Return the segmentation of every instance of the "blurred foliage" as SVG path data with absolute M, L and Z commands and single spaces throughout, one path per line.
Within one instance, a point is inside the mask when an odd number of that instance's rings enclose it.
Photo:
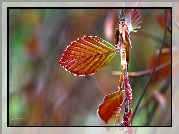
M 117 91 L 118 77 L 112 75 L 112 71 L 119 71 L 120 58 L 117 54 L 114 59 L 105 68 L 91 76 L 87 76 L 83 77 L 79 76 L 75 76 L 66 71 L 58 63 L 67 46 L 73 41 L 86 35 L 95 35 L 114 44 L 114 38 L 109 39 L 104 35 L 106 17 L 110 9 L 10 9 L 9 12 L 9 93 L 9 125 L 12 126 L 104 126 L 105 124 L 97 116 L 98 105 L 102 102 L 104 96 L 113 92 Z M 164 15 L 164 9 L 140 9 L 143 23 L 141 29 L 136 33 L 131 33 L 131 37 L 132 47 L 130 55 L 129 71 L 137 71 L 149 69 L 149 62 L 151 57 L 160 46 L 163 36 L 164 29 L 161 28 L 156 17 Z M 147 93 L 141 104 L 139 109 L 133 121 L 133 125 L 138 126 L 145 125 L 155 102 L 148 103 L 148 99 L 151 97 L 149 92 Z M 165 124 L 162 124 L 165 116 L 171 117 L 171 87 L 168 85 L 166 98 L 167 104 L 166 109 L 162 109 L 158 106 L 157 112 L 153 117 L 153 121 L 151 125 L 171 125 L 171 118 L 168 119 Z M 131 78 L 130 80 L 133 91 L 133 110 L 144 88 L 148 78 L 148 76 L 143 77 Z M 171 35 L 167 33 L 166 43 L 170 46 Z M 159 41 L 144 34 L 142 33 L 149 33 L 159 38 Z M 167 76 L 162 79 L 156 79 L 156 81 L 164 83 L 168 76 Z M 107 125 L 113 125 L 114 119 L 113 117 Z M 149 91 L 154 89 L 154 86 L 150 85 Z M 120 8 L 114 11 L 120 12 Z M 160 90 L 160 85 L 156 87 Z M 15 120 L 14 118 L 20 118 Z

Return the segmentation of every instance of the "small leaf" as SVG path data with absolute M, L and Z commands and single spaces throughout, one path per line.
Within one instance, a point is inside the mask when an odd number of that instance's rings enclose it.
M 129 30 L 129 32 L 132 31 L 133 32 L 137 32 L 137 30 L 141 27 L 142 21 L 142 19 L 140 13 L 137 9 L 126 9 L 125 14 L 125 20 Z
M 65 52 L 61 59 L 58 63 L 61 65 L 70 72 L 74 74 L 81 75 L 86 75 L 94 73 L 101 69 L 105 66 L 112 60 L 116 53 L 116 48 L 111 44 L 100 38 L 96 36 L 83 36 L 85 37 L 76 40 L 69 45 L 65 51 Z
M 104 101 L 103 103 L 99 105 L 98 110 L 98 114 L 101 119 L 107 124 L 107 123 L 117 109 L 121 107 L 124 102 L 125 95 L 125 91 L 123 90 L 119 91 L 121 92 L 118 91 L 109 95 L 108 94 L 105 98 L 104 96 Z

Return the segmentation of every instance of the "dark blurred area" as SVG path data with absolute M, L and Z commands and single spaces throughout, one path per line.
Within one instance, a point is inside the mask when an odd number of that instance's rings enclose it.
M 92 35 L 97 36 L 115 45 L 114 35 L 116 26 L 118 22 L 118 15 L 121 9 L 10 9 L 9 12 L 9 125 L 12 126 L 105 126 L 105 123 L 98 117 L 97 113 L 98 105 L 102 103 L 103 99 L 106 95 L 117 91 L 119 77 L 113 76 L 112 71 L 120 71 L 120 59 L 119 54 L 103 69 L 93 75 L 85 76 L 75 76 L 64 69 L 58 63 L 67 46 L 73 41 L 86 35 Z M 131 33 L 132 50 L 130 48 L 130 56 L 129 71 L 139 71 L 153 68 L 155 59 L 153 58 L 160 46 L 163 38 L 165 21 L 160 21 L 165 19 L 164 9 L 139 9 L 142 16 L 142 28 L 136 33 Z M 161 77 L 154 77 L 145 96 L 142 101 L 141 105 L 133 121 L 133 125 L 138 126 L 148 125 L 159 126 L 163 125 L 167 126 L 171 125 L 171 82 L 166 88 L 166 94 L 163 94 L 164 103 L 156 100 L 160 104 L 152 117 L 153 119 L 151 123 L 148 122 L 149 117 L 155 102 L 149 101 L 152 96 L 153 92 L 161 89 L 169 77 L 171 68 L 169 66 L 165 71 L 157 72 Z M 133 110 L 148 80 L 149 76 L 144 76 L 129 79 L 133 90 Z M 168 32 L 165 41 L 165 48 L 171 48 L 171 34 Z M 171 60 L 170 51 L 166 57 L 162 58 L 168 60 L 161 60 L 160 64 Z M 114 119 L 113 117 L 107 125 L 113 125 Z M 171 10 L 167 12 L 171 16 Z M 119 119 L 122 119 L 123 113 Z M 167 107 L 159 107 L 164 105 Z

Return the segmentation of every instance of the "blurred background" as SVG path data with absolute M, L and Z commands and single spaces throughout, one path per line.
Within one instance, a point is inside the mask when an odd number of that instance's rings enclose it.
M 104 39 L 114 45 L 114 35 L 120 9 L 62 9 L 10 9 L 9 12 L 9 77 L 9 125 L 14 126 L 107 126 L 97 115 L 98 105 L 102 103 L 105 95 L 115 92 L 117 88 L 119 77 L 112 74 L 113 71 L 119 71 L 120 62 L 120 58 L 119 54 L 103 69 L 91 76 L 75 76 L 64 69 L 58 63 L 67 46 L 73 41 L 86 35 L 94 35 Z M 174 99 L 171 111 L 171 82 L 170 71 L 171 67 L 169 65 L 155 74 L 133 120 L 133 126 L 172 126 L 171 114 L 176 115 L 177 108 Z M 136 72 L 153 68 L 155 61 L 158 56 L 156 52 L 160 47 L 164 32 L 165 18 L 164 9 L 139 9 L 143 21 L 141 29 L 136 33 L 131 33 L 131 37 L 132 47 L 130 55 L 129 72 Z M 173 69 L 172 73 L 173 83 L 172 90 L 177 94 L 178 85 L 176 81 L 178 79 L 177 70 L 178 63 L 177 58 L 178 53 L 176 38 L 179 33 L 179 29 L 176 24 L 173 28 L 173 42 L 172 55 Z M 133 90 L 133 101 L 132 106 L 134 110 L 136 105 L 150 75 L 131 78 L 129 79 Z M 90 133 L 94 131 L 101 133 L 108 133 L 117 132 L 117 128 L 75 128 L 71 129 L 61 128 L 53 128 L 54 132 L 70 133 L 75 131 L 77 133 L 79 132 Z M 2 97 L 3 107 L 3 125 L 6 126 L 7 122 L 7 86 L 3 85 Z M 125 3 L 103 3 L 102 5 L 94 4 L 80 3 L 79 6 L 123 6 Z M 28 128 L 20 129 L 16 128 L 3 129 L 3 133 L 21 133 L 28 132 Z M 167 51 L 163 51 L 159 64 L 171 61 L 171 53 Z M 171 33 L 167 32 L 164 46 L 166 50 L 170 50 L 171 44 Z M 49 128 L 38 128 L 30 130 L 31 132 L 42 133 L 46 133 L 51 132 Z M 33 6 L 32 3 L 11 3 L 10 6 Z M 72 4 L 62 3 L 52 3 L 48 6 L 72 6 Z M 6 55 L 7 49 L 5 45 L 5 35 L 3 35 L 3 59 Z M 168 15 L 169 27 L 171 24 L 171 11 L 168 9 Z M 163 130 L 147 128 L 149 133 Z M 112 118 L 107 125 L 113 127 L 114 118 Z M 7 3 L 3 3 L 3 11 L 6 12 Z M 137 127 L 137 134 L 144 130 Z M 150 3 L 142 3 L 143 6 L 150 6 Z M 46 2 L 41 5 L 33 5 L 35 6 L 47 6 Z M 4 82 L 5 83 L 6 75 L 3 70 Z M 179 8 L 176 4 L 176 13 Z M 172 6 L 172 3 L 167 4 L 167 6 Z M 173 133 L 178 132 L 174 128 Z M 123 115 L 121 112 L 120 121 Z M 6 14 L 3 19 L 6 20 Z M 174 94 L 173 99 L 176 98 Z

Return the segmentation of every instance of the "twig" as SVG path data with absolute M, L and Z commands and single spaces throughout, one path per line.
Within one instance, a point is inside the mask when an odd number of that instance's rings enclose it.
M 153 69 L 149 69 L 147 70 L 135 72 L 130 72 L 128 73 L 129 77 L 133 78 L 136 77 L 145 76 L 151 74 Z M 171 61 L 167 61 L 169 62 L 166 62 L 156 67 L 155 72 L 159 71 L 164 68 L 170 65 L 171 65 Z M 121 73 L 120 71 L 113 71 L 112 74 L 113 75 L 119 76 Z

